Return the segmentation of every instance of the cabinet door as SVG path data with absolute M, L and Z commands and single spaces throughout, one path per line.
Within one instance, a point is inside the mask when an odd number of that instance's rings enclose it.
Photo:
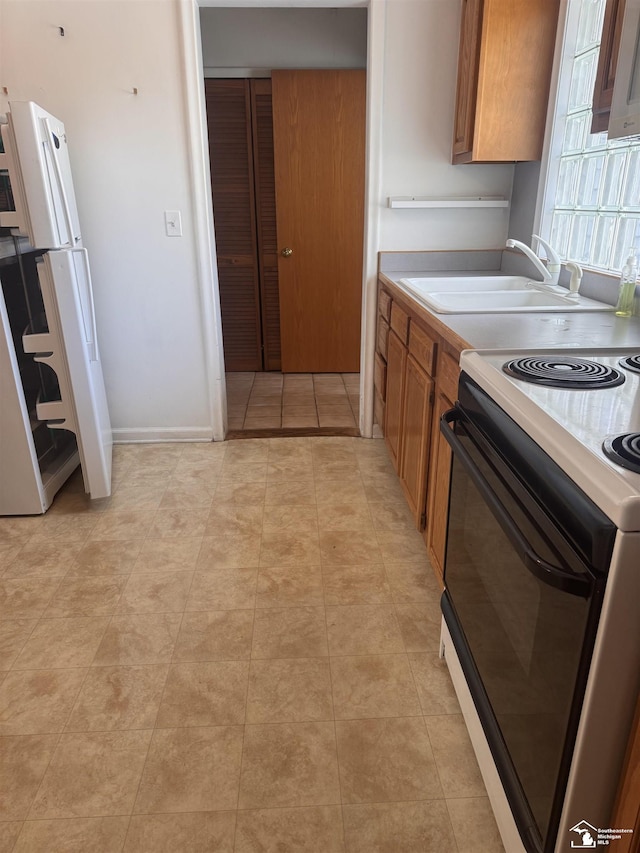
M 615 72 L 619 49 L 623 16 L 625 7 L 625 0 L 607 0 L 606 5 L 596 79 L 593 98 L 593 111 L 591 133 L 598 133 L 606 131 L 608 127 L 615 77 Z
M 438 394 L 434 409 L 432 450 L 429 481 L 429 506 L 426 539 L 429 557 L 438 578 L 442 583 L 444 566 L 448 513 L 451 460 L 451 448 L 440 432 L 439 425 L 441 415 L 453 405 L 445 395 Z
M 401 481 L 404 487 L 406 497 L 419 529 L 423 529 L 426 521 L 426 507 L 428 456 L 431 428 L 434 382 L 410 355 L 406 363 L 406 368 L 401 469 Z
M 636 853 L 640 848 L 640 698 L 636 707 L 635 717 L 632 725 L 613 815 L 612 825 L 633 828 L 633 834 L 624 835 L 617 843 L 616 848 L 617 853 Z
M 558 18 L 559 0 L 463 0 L 457 100 L 452 158 L 454 163 L 527 161 L 540 159 L 549 94 L 549 88 Z
M 458 66 L 458 76 L 454 130 L 453 152 L 454 156 L 472 152 L 478 70 L 483 0 L 463 0 Z
M 407 349 L 394 332 L 390 330 L 388 344 L 387 375 L 387 387 L 385 417 L 385 437 L 395 468 L 399 472 L 401 448 L 405 369 L 407 357 Z

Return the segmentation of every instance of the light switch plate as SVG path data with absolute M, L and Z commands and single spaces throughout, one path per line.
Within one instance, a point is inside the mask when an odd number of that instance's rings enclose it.
M 180 211 L 165 211 L 164 215 L 165 217 L 165 228 L 167 236 L 182 236 L 182 230 L 181 215 Z

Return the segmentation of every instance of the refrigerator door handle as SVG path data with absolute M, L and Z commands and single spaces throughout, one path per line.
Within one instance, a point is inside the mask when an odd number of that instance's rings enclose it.
M 85 293 L 80 292 L 80 303 L 83 316 L 83 323 L 89 358 L 90 361 L 97 362 L 99 358 L 97 339 L 97 332 L 93 294 L 93 284 L 92 282 L 87 248 L 77 248 L 70 251 L 82 256 L 87 287 Z

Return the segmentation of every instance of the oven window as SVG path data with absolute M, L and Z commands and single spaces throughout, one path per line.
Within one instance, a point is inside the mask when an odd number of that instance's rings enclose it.
M 547 835 L 589 615 L 589 601 L 547 585 L 529 571 L 461 462 L 454 454 L 445 577 L 447 591 L 508 751 L 542 838 Z M 464 435 L 458 436 L 484 478 L 535 551 L 546 560 L 572 573 L 577 567 L 568 567 L 549 539 Z

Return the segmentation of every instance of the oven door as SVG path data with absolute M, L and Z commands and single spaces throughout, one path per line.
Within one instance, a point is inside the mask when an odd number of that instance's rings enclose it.
M 598 619 L 615 528 L 539 447 L 463 373 L 458 405 L 444 416 L 441 428 L 453 451 L 451 487 L 442 610 L 526 851 L 553 851 Z

